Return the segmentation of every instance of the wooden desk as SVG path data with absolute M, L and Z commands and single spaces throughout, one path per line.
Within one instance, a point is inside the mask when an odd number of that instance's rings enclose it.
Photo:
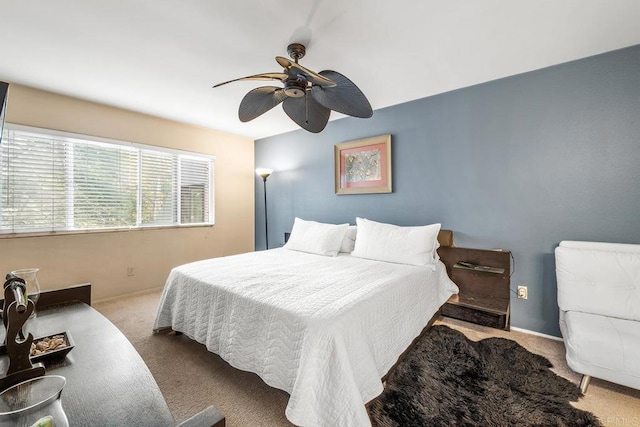
M 58 332 L 69 331 L 75 345 L 65 360 L 58 365 L 47 367 L 46 374 L 64 376 L 67 382 L 62 393 L 62 404 L 71 426 L 174 426 L 175 422 L 153 377 L 143 360 L 128 340 L 112 323 L 93 308 L 83 303 L 75 303 L 70 305 L 55 307 L 38 311 L 36 319 L 29 320 L 25 327 L 26 332 L 30 332 L 36 337 L 47 336 Z M 7 369 L 8 357 L 3 355 L 0 359 L 0 373 L 4 374 Z M 0 338 L 4 339 L 4 329 L 0 327 Z

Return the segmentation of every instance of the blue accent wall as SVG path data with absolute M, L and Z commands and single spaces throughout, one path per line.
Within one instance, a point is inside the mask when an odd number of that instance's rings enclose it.
M 513 291 L 520 284 L 528 285 L 528 300 L 520 300 L 512 293 L 512 326 L 559 336 L 554 251 L 560 240 L 581 240 L 640 243 L 640 45 L 635 46 L 378 110 L 371 119 L 345 118 L 331 122 L 320 135 L 300 130 L 259 140 L 255 144 L 255 166 L 275 169 L 267 183 L 270 248 L 283 244 L 283 233 L 290 230 L 295 217 L 333 223 L 354 222 L 356 216 L 402 225 L 421 225 L 437 222 L 454 231 L 456 246 L 510 249 L 516 262 L 511 284 Z M 334 195 L 334 144 L 387 133 L 392 135 L 393 193 L 372 195 Z M 264 249 L 264 206 L 262 180 L 256 177 L 256 249 Z M 389 91 L 397 83 L 389 81 Z

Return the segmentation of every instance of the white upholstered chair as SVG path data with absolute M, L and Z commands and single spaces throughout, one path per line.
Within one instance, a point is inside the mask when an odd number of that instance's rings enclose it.
M 567 363 L 572 370 L 583 375 L 580 387 L 584 394 L 592 376 L 640 390 L 640 245 L 591 242 L 563 241 L 555 250 L 558 302 L 560 313 L 560 326 L 566 349 Z

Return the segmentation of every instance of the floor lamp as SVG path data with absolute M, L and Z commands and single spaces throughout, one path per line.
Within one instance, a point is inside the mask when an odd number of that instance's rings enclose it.
M 273 169 L 261 168 L 257 168 L 256 173 L 263 179 L 264 197 L 265 224 L 265 239 L 266 249 L 269 249 L 268 242 L 268 228 L 267 207 L 267 203 L 266 182 L 268 177 L 273 173 Z

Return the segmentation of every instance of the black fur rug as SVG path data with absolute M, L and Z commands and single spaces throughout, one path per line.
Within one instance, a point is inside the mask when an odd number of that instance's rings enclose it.
M 551 364 L 546 358 L 529 352 L 514 341 L 500 338 L 490 338 L 475 342 L 468 339 L 461 333 L 445 326 L 434 326 L 417 344 L 387 379 L 384 392 L 367 405 L 373 427 L 415 426 L 603 426 L 593 414 L 573 408 L 568 401 L 576 401 L 581 395 L 578 386 L 550 371 Z

